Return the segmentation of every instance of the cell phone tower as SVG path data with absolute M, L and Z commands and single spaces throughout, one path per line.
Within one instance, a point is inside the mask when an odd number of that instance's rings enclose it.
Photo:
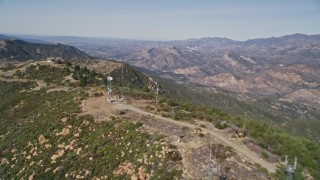
M 288 162 L 288 155 L 285 155 L 285 170 L 287 175 L 286 179 L 288 180 L 292 180 L 295 172 L 296 171 L 297 163 L 297 157 L 295 157 L 294 163 L 293 165 L 289 165 Z
M 213 165 L 212 160 L 212 144 L 210 144 L 210 153 L 209 158 L 208 173 L 208 180 L 212 180 L 214 174 L 217 174 L 219 176 L 220 173 L 219 173 L 221 170 L 221 164 L 217 164 Z M 215 152 L 215 157 L 214 155 L 215 160 L 217 160 L 217 156 L 219 148 L 219 143 L 216 147 Z
M 111 102 L 112 96 L 112 87 L 111 82 L 113 79 L 113 77 L 109 76 L 108 75 L 107 79 L 109 83 L 109 86 L 107 90 L 108 92 L 108 97 Z

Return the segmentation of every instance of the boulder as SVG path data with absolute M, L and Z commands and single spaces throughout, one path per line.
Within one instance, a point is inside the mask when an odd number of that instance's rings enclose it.
M 49 148 L 53 146 L 50 144 L 45 144 L 45 148 Z
M 60 120 L 62 123 L 66 123 L 69 119 L 68 117 L 65 117 Z
M 40 135 L 39 138 L 39 142 L 41 145 L 46 142 L 46 139 L 44 135 Z
M 131 176 L 131 180 L 138 180 L 138 178 L 135 174 Z
M 63 128 L 62 133 L 61 131 L 60 135 L 65 136 L 69 134 L 70 132 L 68 128 Z
M 29 176 L 28 180 L 33 180 L 35 175 L 36 174 L 33 174 Z
M 80 155 L 80 153 L 82 149 L 83 148 L 78 148 L 76 152 L 77 155 Z
M 139 173 L 139 179 L 144 180 L 146 180 L 147 176 L 146 178 L 146 174 L 144 168 L 141 166 L 139 169 L 138 175 Z
M 63 156 L 64 152 L 63 148 L 62 150 L 59 151 L 58 154 L 59 157 Z
M 125 162 L 119 166 L 117 170 L 112 173 L 117 176 L 120 175 L 126 174 L 129 175 L 133 174 L 134 170 L 134 167 L 132 163 L 125 161 L 127 162 Z
M 57 154 L 54 154 L 54 156 L 53 154 L 51 158 L 54 162 L 59 156 Z

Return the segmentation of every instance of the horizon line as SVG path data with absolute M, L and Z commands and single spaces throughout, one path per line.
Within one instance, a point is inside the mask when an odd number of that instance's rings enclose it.
M 139 41 L 158 42 L 162 42 L 179 41 L 194 40 L 208 38 L 218 38 L 227 39 L 235 41 L 243 42 L 251 40 L 260 39 L 280 38 L 282 37 L 296 35 L 304 35 L 311 36 L 320 35 L 320 32 L 319 34 L 315 34 L 299 33 L 300 32 L 295 33 L 282 35 L 278 36 L 274 36 L 262 37 L 251 38 L 244 40 L 235 39 L 227 37 L 211 36 L 198 37 L 194 37 L 183 39 L 142 39 L 130 38 L 124 37 L 126 38 L 115 37 L 95 36 L 85 36 L 79 35 L 81 36 L 75 35 L 51 35 L 33 34 L 13 33 L 14 34 L 8 33 L 3 32 L 5 33 L 0 32 L 0 35 L 9 36 L 30 36 L 30 38 L 35 37 L 64 37 L 83 38 L 102 39 L 106 39 L 124 41 Z

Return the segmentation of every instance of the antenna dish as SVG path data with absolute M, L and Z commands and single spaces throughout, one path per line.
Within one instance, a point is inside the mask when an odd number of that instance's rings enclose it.
M 112 81 L 113 79 L 113 77 L 109 76 L 107 78 L 108 81 Z

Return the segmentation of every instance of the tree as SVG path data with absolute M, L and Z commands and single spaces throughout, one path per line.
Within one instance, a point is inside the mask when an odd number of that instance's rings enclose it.
M 71 62 L 67 61 L 66 64 L 67 66 L 71 66 L 73 64 Z
M 62 64 L 62 61 L 59 59 L 55 61 L 55 64 Z
M 85 76 L 81 78 L 80 81 L 80 86 L 81 86 L 83 87 L 87 85 L 87 77 Z
M 76 71 L 80 70 L 80 66 L 79 65 L 75 65 L 74 68 L 75 73 Z

